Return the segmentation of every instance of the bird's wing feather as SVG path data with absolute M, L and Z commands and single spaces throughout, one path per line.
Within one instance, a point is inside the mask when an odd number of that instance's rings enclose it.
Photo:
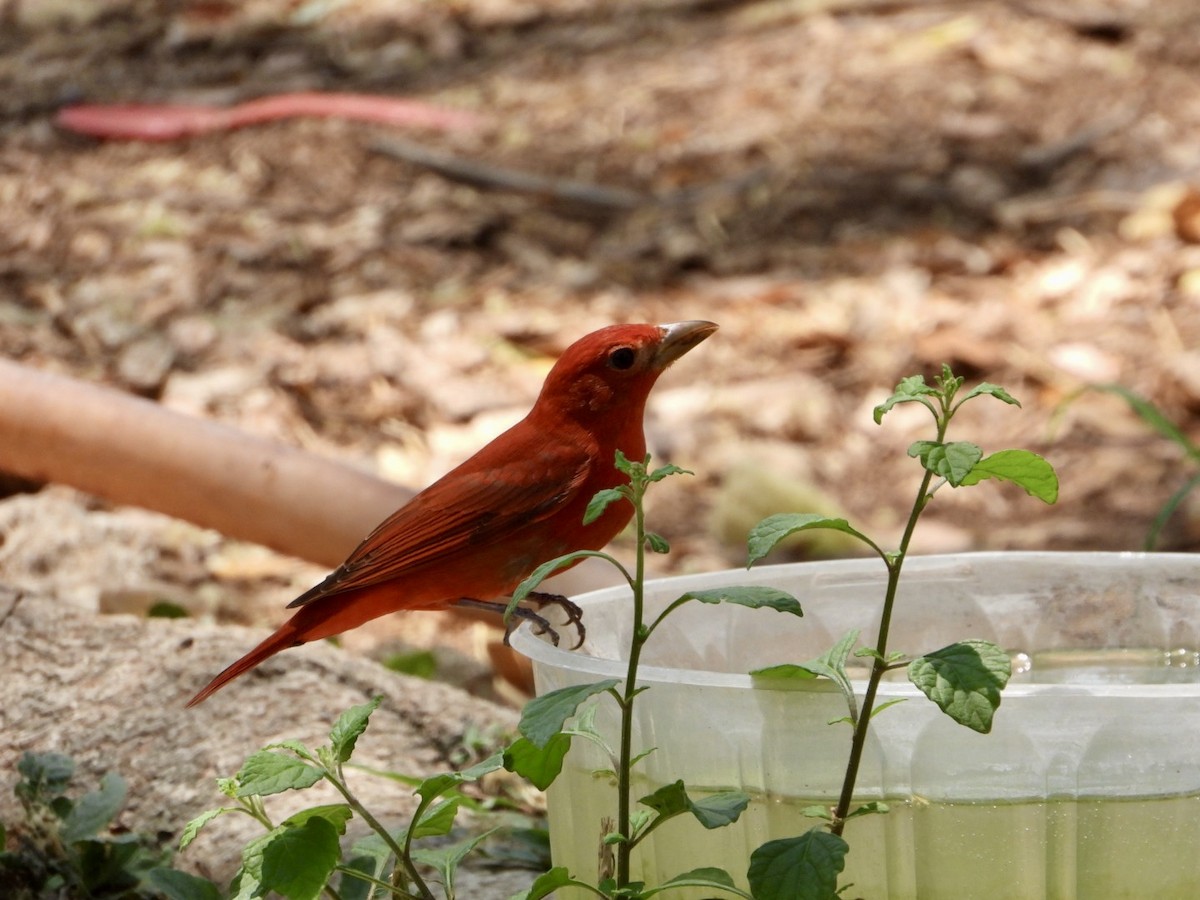
M 301 606 L 318 599 L 386 582 L 468 547 L 486 545 L 512 531 L 545 519 L 573 500 L 591 472 L 592 458 L 585 448 L 552 442 L 517 454 L 502 454 L 494 465 L 475 458 L 426 489 L 380 524 L 336 571 L 288 605 Z

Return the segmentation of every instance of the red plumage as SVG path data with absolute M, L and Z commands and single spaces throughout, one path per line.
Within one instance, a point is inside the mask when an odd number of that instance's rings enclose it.
M 614 465 L 616 450 L 637 461 L 645 455 L 643 420 L 646 398 L 656 379 L 669 365 L 717 329 L 711 322 L 694 321 L 663 325 L 616 325 L 591 333 L 567 348 L 549 373 L 537 400 L 525 418 L 415 497 L 380 524 L 332 574 L 288 605 L 298 611 L 268 638 L 216 677 L 187 704 L 198 704 L 232 680 L 285 648 L 338 634 L 395 610 L 442 609 L 464 598 L 486 600 L 506 596 L 539 564 L 569 551 L 602 549 L 628 522 L 632 512 L 628 504 L 611 504 L 595 522 L 583 525 L 584 510 L 596 492 L 624 482 Z

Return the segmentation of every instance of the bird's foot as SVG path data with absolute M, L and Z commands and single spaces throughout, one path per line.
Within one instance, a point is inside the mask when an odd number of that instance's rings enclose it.
M 536 606 L 536 610 L 521 606 L 515 607 L 505 630 L 504 645 L 509 646 L 512 631 L 523 621 L 532 623 L 535 635 L 547 635 L 553 645 L 557 647 L 560 642 L 560 636 L 549 620 L 538 612 L 547 606 L 558 606 L 565 612 L 567 624 L 575 626 L 580 639 L 571 649 L 578 649 L 583 643 L 585 631 L 582 621 L 582 610 L 564 596 L 535 592 L 530 594 L 528 599 Z M 487 610 L 499 613 L 503 615 L 507 609 L 507 604 L 493 601 L 486 601 L 464 597 L 457 600 L 454 605 Z
M 543 592 L 531 592 L 527 597 L 536 607 L 539 612 L 549 606 L 556 606 L 562 610 L 566 618 L 566 624 L 574 626 L 578 636 L 578 641 L 570 648 L 574 650 L 579 649 L 584 643 L 586 636 L 586 629 L 582 620 L 582 608 L 563 595 Z

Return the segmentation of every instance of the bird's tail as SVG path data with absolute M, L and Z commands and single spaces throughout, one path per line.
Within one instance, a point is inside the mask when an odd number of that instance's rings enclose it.
M 248 653 L 230 665 L 219 674 L 187 703 L 188 708 L 198 705 L 229 682 L 255 667 L 270 657 L 281 651 L 306 642 L 299 634 L 293 620 L 285 623 Z
M 342 633 L 358 626 L 370 620 L 401 608 L 434 608 L 448 605 L 448 601 L 421 604 L 409 598 L 403 606 L 397 601 L 392 591 L 375 587 L 322 598 L 298 608 L 292 617 L 251 651 L 225 669 L 187 703 L 188 708 L 197 705 L 226 684 L 282 650 Z

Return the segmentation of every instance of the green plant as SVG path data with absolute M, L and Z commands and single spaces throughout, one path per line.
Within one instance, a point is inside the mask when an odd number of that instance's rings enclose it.
M 67 793 L 76 768 L 72 758 L 56 753 L 24 754 L 17 766 L 20 779 L 14 789 L 23 811 L 23 820 L 10 828 L 0 825 L 0 895 L 9 900 L 62 897 L 71 900 L 140 900 L 144 898 L 166 898 L 170 900 L 218 900 L 218 889 L 209 881 L 168 867 L 169 855 L 138 834 L 107 834 L 109 825 L 125 803 L 126 787 L 124 779 L 113 771 L 102 776 L 98 789 L 74 798 Z
M 747 877 L 756 900 L 833 897 L 848 847 L 841 836 L 848 821 L 858 816 L 886 812 L 886 804 L 875 802 L 854 806 L 854 790 L 871 719 L 888 704 L 874 705 L 880 683 L 888 672 L 905 667 L 910 680 L 955 721 L 979 732 L 988 733 L 1012 668 L 1007 652 L 989 641 L 965 640 L 914 658 L 889 649 L 889 635 L 901 573 L 918 520 L 940 487 L 965 487 L 989 479 L 1009 481 L 1049 504 L 1057 500 L 1058 480 L 1048 461 L 1028 450 L 1002 450 L 986 456 L 975 443 L 946 441 L 947 426 L 964 403 L 985 395 L 1019 407 L 1018 401 L 997 385 L 983 383 L 960 395 L 964 380 L 945 366 L 931 386 L 919 375 L 902 380 L 893 394 L 873 411 L 876 424 L 897 404 L 918 403 L 927 408 L 935 421 L 935 438 L 913 443 L 907 453 L 921 462 L 924 473 L 897 550 L 887 551 L 843 519 L 814 514 L 782 514 L 766 518 L 753 529 L 748 540 L 749 566 L 762 559 L 783 539 L 796 532 L 811 529 L 832 529 L 854 536 L 879 556 L 887 570 L 886 590 L 875 645 L 856 649 L 859 632 L 846 633 L 825 655 L 801 664 L 776 666 L 751 673 L 760 679 L 829 678 L 839 687 L 846 700 L 852 734 L 843 785 L 835 808 L 811 807 L 805 814 L 826 820 L 828 830 L 812 829 L 796 837 L 773 840 L 754 851 Z M 869 660 L 870 667 L 865 692 L 859 703 L 846 666 L 852 655 Z
M 1097 384 L 1079 389 L 1060 404 L 1060 411 L 1078 399 L 1082 394 L 1091 391 L 1113 394 L 1125 401 L 1133 412 L 1162 437 L 1181 448 L 1189 461 L 1196 467 L 1196 471 L 1184 481 L 1162 506 L 1151 523 L 1143 543 L 1143 551 L 1153 551 L 1157 545 L 1162 529 L 1191 492 L 1200 486 L 1200 446 L 1193 441 L 1154 404 L 1138 394 L 1119 384 Z
M 566 885 L 581 888 L 599 897 L 632 900 L 686 887 L 702 887 L 748 898 L 726 871 L 711 866 L 682 873 L 655 887 L 631 881 L 630 858 L 637 846 L 668 820 L 688 813 L 708 830 L 734 823 L 749 803 L 749 796 L 734 790 L 692 800 L 682 779 L 663 787 L 633 803 L 632 771 L 653 749 L 636 752 L 632 745 L 633 713 L 637 696 L 646 688 L 637 686 L 639 660 L 645 645 L 669 615 L 688 602 L 729 603 L 802 615 L 799 602 L 781 590 L 760 586 L 736 587 L 690 592 L 680 596 L 651 621 L 645 621 L 644 598 L 646 552 L 666 553 L 670 547 L 661 536 L 646 530 L 643 500 L 649 486 L 669 476 L 691 473 L 669 465 L 651 471 L 648 459 L 634 463 L 617 453 L 616 467 L 629 478 L 629 484 L 599 492 L 588 507 L 584 523 L 598 517 L 611 502 L 628 502 L 633 506 L 636 555 L 633 573 L 608 554 L 591 550 L 571 553 L 541 565 L 514 593 L 510 610 L 551 574 L 586 557 L 602 558 L 618 569 L 632 593 L 633 622 L 626 677 L 560 689 L 537 698 L 525 706 L 519 726 L 522 737 L 506 752 L 506 765 L 544 789 L 555 779 L 574 738 L 590 740 L 600 746 L 613 765 L 608 773 L 616 783 L 615 821 L 601 840 L 612 866 L 603 866 L 596 886 L 578 880 L 560 866 L 538 878 L 523 900 L 537 900 Z M 596 695 L 605 695 L 617 703 L 620 717 L 619 745 L 614 749 L 592 724 L 594 706 L 580 714 L 580 708 Z
M 421 779 L 366 770 L 413 786 L 419 802 L 408 824 L 398 829 L 388 829 L 351 791 L 344 772 L 382 697 L 344 712 L 329 732 L 329 743 L 313 750 L 294 739 L 270 745 L 248 757 L 235 777 L 218 780 L 218 789 L 234 803 L 206 811 L 186 825 L 179 848 L 184 850 L 208 823 L 227 812 L 247 815 L 261 823 L 266 832 L 243 847 L 241 865 L 230 886 L 230 896 L 239 900 L 265 897 L 273 891 L 292 900 L 310 900 L 323 893 L 340 900 L 366 900 L 382 896 L 422 900 L 434 900 L 433 884 L 447 900 L 456 897 L 455 877 L 459 863 L 497 829 L 486 830 L 453 844 L 429 848 L 416 847 L 418 840 L 450 836 L 460 807 L 483 807 L 458 789 L 502 768 L 504 756 L 498 752 L 466 769 Z M 275 824 L 263 798 L 286 791 L 306 789 L 324 780 L 343 797 L 343 802 L 309 807 Z M 373 832 L 343 852 L 340 838 L 354 815 L 364 821 Z

